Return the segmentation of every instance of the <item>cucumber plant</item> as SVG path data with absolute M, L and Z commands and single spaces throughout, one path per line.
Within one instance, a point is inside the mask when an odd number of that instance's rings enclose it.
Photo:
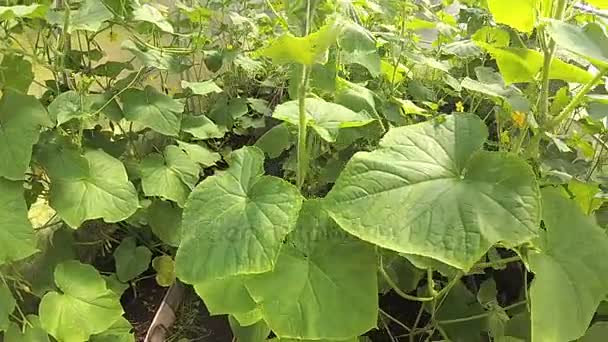
M 220 0 L 159 3 L 134 0 L 7 1 L 0 9 L 0 328 L 4 341 L 136 341 L 120 300 L 127 289 L 152 276 L 164 288 L 178 281 L 192 286 L 212 315 L 226 315 L 236 341 L 603 341 L 608 331 L 606 300 L 608 285 L 607 189 L 608 119 L 606 1 L 534 0 L 482 0 L 445 1 Z M 389 309 L 383 299 L 391 295 L 400 297 Z

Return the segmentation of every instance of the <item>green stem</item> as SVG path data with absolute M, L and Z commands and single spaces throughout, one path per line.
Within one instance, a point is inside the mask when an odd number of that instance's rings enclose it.
M 299 86 L 298 95 L 299 120 L 298 131 L 297 169 L 297 185 L 301 190 L 305 182 L 306 176 L 308 169 L 307 138 L 307 122 L 305 101 L 306 97 L 309 74 L 309 68 L 306 64 L 302 66 L 301 82 Z
M 380 271 L 382 275 L 391 288 L 395 291 L 398 295 L 407 300 L 413 301 L 426 302 L 432 301 L 436 298 L 434 297 L 419 297 L 410 295 L 402 291 L 398 286 L 388 274 L 384 268 L 381 259 L 380 264 Z
M 387 318 L 396 324 L 403 328 L 408 332 L 411 332 L 411 329 L 403 323 L 386 312 L 380 308 L 379 307 L 379 312 Z
M 521 260 L 522 259 L 518 256 L 514 256 L 502 259 L 492 262 L 488 262 L 478 263 L 473 266 L 473 269 L 482 269 L 499 266 L 502 266 L 512 262 L 517 262 Z
M 556 44 L 553 39 L 549 38 L 548 45 L 543 43 L 543 49 L 544 57 L 542 73 L 540 104 L 540 113 L 538 121 L 542 124 L 546 118 L 549 111 L 549 76 L 551 64 L 556 50 Z M 555 8 L 551 16 L 556 19 L 562 19 L 566 5 L 566 0 L 558 0 Z M 546 37 L 544 27 L 541 27 L 539 34 L 545 43 Z
M 583 100 L 586 94 L 593 89 L 604 76 L 608 71 L 608 69 L 601 69 L 590 82 L 587 83 L 576 95 L 564 109 L 549 123 L 548 130 L 549 131 L 553 129 L 570 116 L 571 114 L 576 108 Z
M 492 311 L 488 311 L 481 314 L 474 315 L 466 317 L 456 319 L 448 320 L 439 320 L 435 322 L 438 324 L 443 324 L 441 325 L 460 323 L 479 319 L 484 318 L 492 314 L 493 313 Z M 507 311 L 516 307 L 523 305 L 527 303 L 526 301 L 522 301 L 517 303 L 516 303 L 503 308 L 504 311 Z

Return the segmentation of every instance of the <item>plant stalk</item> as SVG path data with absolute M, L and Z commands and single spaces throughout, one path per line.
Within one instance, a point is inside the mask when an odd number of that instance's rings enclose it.
M 555 128 L 562 122 L 569 117 L 576 108 L 583 100 L 586 94 L 594 88 L 598 83 L 606 74 L 608 71 L 608 69 L 601 69 L 590 82 L 587 83 L 576 95 L 570 102 L 549 124 L 548 129 L 549 131 Z
M 298 138 L 297 161 L 297 176 L 296 174 L 298 188 L 301 190 L 304 185 L 308 168 L 307 139 L 307 127 L 306 104 L 305 104 L 307 89 L 309 74 L 309 67 L 306 65 L 302 65 L 301 82 L 299 86 L 298 93 L 299 122 L 298 127 Z
M 540 103 L 540 111 L 539 120 L 541 125 L 547 117 L 549 110 L 549 77 L 551 64 L 556 50 L 556 42 L 549 37 L 548 44 L 546 44 L 544 27 L 540 29 L 540 34 L 545 42 L 543 45 L 544 58 L 542 72 Z M 566 0 L 558 0 L 551 16 L 555 19 L 560 19 L 563 17 L 566 5 Z

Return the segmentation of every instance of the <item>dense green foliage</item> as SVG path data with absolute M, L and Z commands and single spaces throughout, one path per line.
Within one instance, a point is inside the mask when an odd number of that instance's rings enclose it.
M 164 288 L 178 281 L 191 285 L 213 315 L 226 314 L 237 342 L 283 341 L 530 341 L 535 342 L 604 341 L 608 335 L 608 168 L 608 64 L 607 1 L 535 0 L 337 0 L 222 0 L 169 2 L 169 6 L 138 0 L 5 1 L 0 10 L 0 333 L 5 341 L 135 341 L 120 300 L 126 289 L 151 276 Z M 390 292 L 401 297 L 390 313 L 380 302 Z

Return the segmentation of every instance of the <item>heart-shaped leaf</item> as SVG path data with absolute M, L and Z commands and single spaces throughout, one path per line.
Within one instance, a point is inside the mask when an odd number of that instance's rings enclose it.
M 137 210 L 139 202 L 135 187 L 129 182 L 124 165 L 119 161 L 101 150 L 88 150 L 82 155 L 70 148 L 53 145 L 46 147 L 40 158 L 51 180 L 50 199 L 51 206 L 68 225 L 75 229 L 79 227 L 86 220 L 101 218 L 108 222 L 119 222 L 129 217 Z
M 181 119 L 184 108 L 184 104 L 171 98 L 171 97 L 160 92 L 151 86 L 147 86 L 142 90 L 131 88 L 122 93 L 120 97 L 124 105 L 124 114 L 127 119 L 131 121 L 137 122 L 162 134 L 170 136 L 177 136 L 180 130 Z
M 375 120 L 364 112 L 355 112 L 341 105 L 324 101 L 320 99 L 309 98 L 305 100 L 306 112 L 306 121 L 307 125 L 316 131 L 321 138 L 329 142 L 334 142 L 341 128 L 359 127 L 367 125 Z M 299 122 L 299 110 L 298 101 L 289 101 L 276 107 L 272 117 L 284 121 L 297 126 Z
M 111 327 L 114 323 L 120 319 L 123 312 L 118 295 L 108 289 L 104 280 L 92 266 L 79 263 L 78 261 L 68 261 L 58 265 L 55 271 L 55 283 L 61 292 L 51 291 L 43 297 L 39 307 L 39 312 L 41 325 L 46 331 L 60 342 L 82 342 L 87 341 L 91 335 L 100 333 Z
M 230 166 L 226 171 L 207 178 L 199 184 L 189 197 L 184 210 L 182 229 L 182 240 L 176 256 L 176 270 L 179 278 L 187 283 L 196 284 L 204 281 L 243 274 L 249 274 L 266 272 L 272 269 L 283 243 L 283 238 L 294 228 L 302 200 L 298 190 L 292 185 L 278 178 L 263 175 L 264 156 L 262 151 L 255 147 L 246 147 L 231 153 L 227 159 Z
M 608 252 L 608 237 L 605 231 L 595 224 L 592 218 L 583 214 L 577 203 L 566 198 L 556 189 L 546 188 L 542 190 L 543 215 L 546 231 L 541 236 L 539 246 L 540 252 L 529 256 L 530 267 L 535 276 L 530 289 L 532 330 L 532 341 L 567 341 L 576 340 L 584 334 L 591 321 L 598 306 L 608 293 Z M 560 298 L 559 302 L 554 300 Z
M 29 256 L 37 252 L 36 243 L 36 237 L 31 224 L 28 220 L 28 211 L 25 200 L 23 184 L 20 182 L 9 181 L 0 177 L 0 265 L 12 261 L 20 260 Z
M 128 282 L 147 270 L 149 266 L 152 254 L 148 248 L 144 246 L 136 246 L 136 240 L 132 237 L 128 237 L 123 239 L 119 246 L 115 249 L 114 255 L 116 266 L 116 274 L 119 280 L 123 282 Z
M 533 171 L 523 160 L 511 154 L 480 151 L 487 137 L 487 128 L 476 115 L 459 114 L 419 124 L 391 129 L 381 141 L 377 150 L 372 152 L 359 152 L 350 160 L 327 197 L 327 208 L 341 228 L 364 240 L 399 252 L 426 256 L 467 271 L 491 246 L 499 241 L 508 246 L 514 246 L 530 240 L 537 235 L 540 217 L 540 195 Z
M 587 59 L 591 62 L 602 67 L 608 67 L 608 38 L 604 26 L 597 23 L 590 23 L 582 27 L 556 20 L 552 20 L 548 22 L 546 30 L 557 44 L 563 48 L 571 51 Z

